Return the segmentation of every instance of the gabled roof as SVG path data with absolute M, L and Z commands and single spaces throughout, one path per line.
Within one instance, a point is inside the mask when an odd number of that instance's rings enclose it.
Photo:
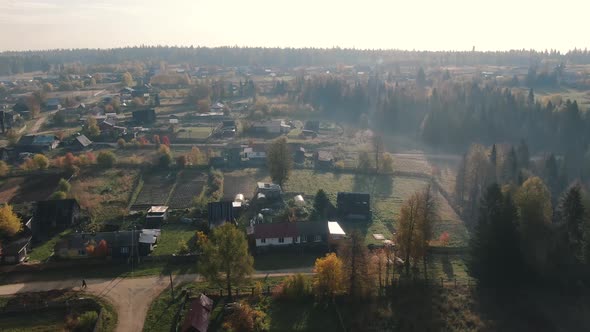
M 168 209 L 170 207 L 166 206 L 151 206 L 149 210 L 148 209 L 148 213 L 165 213 Z
M 299 235 L 296 223 L 285 222 L 281 222 L 277 223 L 258 224 L 254 225 L 254 230 L 253 235 L 255 239 L 264 238 L 270 238 L 291 237 L 295 237 Z
M 86 147 L 92 144 L 92 140 L 91 142 L 85 135 L 80 135 L 75 138 L 76 140 L 81 146 Z
M 213 301 L 202 293 L 198 298 L 193 300 L 187 313 L 181 329 L 182 332 L 189 331 L 193 329 L 199 332 L 206 332 L 208 328 L 210 314 L 213 308 Z

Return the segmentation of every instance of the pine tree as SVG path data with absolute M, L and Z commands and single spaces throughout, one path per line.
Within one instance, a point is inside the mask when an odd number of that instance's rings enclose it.
M 559 204 L 557 209 L 558 221 L 565 226 L 567 234 L 567 238 L 568 256 L 577 263 L 581 263 L 583 261 L 584 239 L 584 220 L 586 212 L 582 202 L 581 186 L 576 183 L 563 193 L 559 201 Z
M 517 149 L 517 157 L 519 168 L 521 168 L 528 169 L 529 167 L 530 162 L 530 158 L 528 146 L 523 138 L 520 143 Z
M 517 210 L 510 195 L 503 195 L 498 184 L 493 184 L 488 187 L 480 205 L 479 219 L 469 244 L 469 250 L 468 269 L 471 275 L 478 280 L 481 285 L 508 285 L 518 282 L 520 274 L 521 261 L 519 241 L 519 235 L 517 229 Z

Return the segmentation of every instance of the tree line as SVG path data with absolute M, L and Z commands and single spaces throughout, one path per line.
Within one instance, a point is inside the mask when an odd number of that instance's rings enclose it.
M 572 50 L 564 54 L 555 50 L 536 51 L 532 50 L 486 51 L 421 51 L 333 48 L 271 48 L 249 47 L 205 47 L 149 46 L 141 46 L 109 49 L 63 49 L 0 53 L 0 75 L 14 74 L 39 70 L 47 72 L 52 65 L 59 65 L 74 63 L 109 65 L 132 61 L 187 63 L 204 66 L 208 65 L 225 66 L 274 66 L 283 67 L 312 66 L 334 66 L 338 64 L 355 65 L 431 66 L 470 65 L 499 65 L 526 66 L 548 62 L 569 62 L 579 64 L 590 64 L 590 55 L 587 50 Z

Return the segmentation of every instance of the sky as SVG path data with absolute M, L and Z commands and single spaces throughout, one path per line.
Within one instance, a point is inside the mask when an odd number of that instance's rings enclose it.
M 575 48 L 590 48 L 590 38 L 586 14 L 590 8 L 590 1 L 586 0 L 484 0 L 289 0 L 58 0 L 0 0 L 0 51 L 69 48 L 107 48 L 142 45 L 304 47 L 334 47 L 370 49 L 445 50 L 495 50 L 524 49 L 557 49 L 563 51 Z

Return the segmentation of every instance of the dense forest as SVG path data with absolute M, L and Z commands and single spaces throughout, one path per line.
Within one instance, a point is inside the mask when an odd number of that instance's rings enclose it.
M 488 65 L 523 66 L 535 66 L 543 61 L 566 62 L 574 64 L 590 64 L 590 52 L 586 50 L 573 50 L 563 54 L 554 50 L 547 51 L 523 50 L 499 51 L 492 52 L 440 51 L 368 50 L 333 48 L 329 49 L 313 48 L 289 48 L 195 47 L 142 46 L 112 49 L 71 49 L 0 53 L 0 75 L 10 74 L 49 69 L 51 65 L 79 62 L 83 64 L 114 64 L 130 61 L 155 62 L 164 61 L 171 63 L 188 63 L 196 65 L 243 66 L 273 66 L 289 68 L 300 66 L 334 66 L 338 64 L 355 65 L 441 66 Z

